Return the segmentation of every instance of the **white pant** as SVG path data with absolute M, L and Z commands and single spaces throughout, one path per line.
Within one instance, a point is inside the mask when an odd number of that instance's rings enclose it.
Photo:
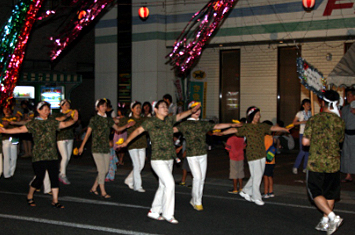
M 74 140 L 72 139 L 68 140 L 65 140 L 57 141 L 57 146 L 61 156 L 60 169 L 60 174 L 64 176 L 66 175 L 66 169 L 68 164 L 73 150 L 73 146 Z
M 250 174 L 250 177 L 247 183 L 244 187 L 242 191 L 247 194 L 250 195 L 253 200 L 262 200 L 260 190 L 260 186 L 263 176 L 265 168 L 265 164 L 266 158 L 262 158 L 257 160 L 249 161 L 248 162 Z
M 145 164 L 146 152 L 145 148 L 141 148 L 143 149 L 132 149 L 127 151 L 129 152 L 133 165 L 133 169 L 127 177 L 126 176 L 125 183 L 128 185 L 133 185 L 134 189 L 135 190 L 142 189 L 142 185 L 141 172 Z
M 193 177 L 192 194 L 192 201 L 194 205 L 202 205 L 202 200 L 204 184 L 206 176 L 207 166 L 207 154 L 203 155 L 190 157 L 187 157 L 187 158 L 191 172 Z
M 2 143 L 3 156 L 4 158 L 3 165 L 4 169 L 3 170 L 4 178 L 8 178 L 13 176 L 16 168 L 17 156 L 17 145 L 13 145 L 10 140 L 3 140 Z
M 175 182 L 172 174 L 173 164 L 173 160 L 151 160 L 151 166 L 154 171 L 157 175 L 159 179 L 159 186 L 156 192 L 151 208 L 151 212 L 156 213 L 162 213 L 162 216 L 168 219 L 174 216 L 175 200 Z

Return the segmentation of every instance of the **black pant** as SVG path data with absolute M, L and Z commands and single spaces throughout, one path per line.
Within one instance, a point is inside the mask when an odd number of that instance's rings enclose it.
M 43 161 L 33 162 L 32 164 L 34 172 L 36 177 L 33 181 L 31 185 L 33 187 L 39 190 L 42 186 L 45 175 L 46 169 L 48 172 L 51 184 L 51 188 L 59 188 L 59 178 L 58 180 L 59 169 L 58 160 L 46 160 L 48 161 Z

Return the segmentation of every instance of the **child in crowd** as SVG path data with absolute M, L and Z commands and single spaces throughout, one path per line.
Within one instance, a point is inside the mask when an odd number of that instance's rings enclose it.
M 275 196 L 273 190 L 273 176 L 275 165 L 275 158 L 274 156 L 271 161 L 267 159 L 266 162 L 264 174 L 263 179 L 264 177 L 264 193 L 262 197 L 263 198 L 268 198 L 273 197 Z M 268 152 L 269 148 L 274 145 L 274 140 L 272 135 L 267 134 L 264 138 L 265 146 L 266 151 Z M 262 123 L 265 123 L 272 126 L 273 124 L 271 121 L 267 120 Z M 275 153 L 270 153 L 268 154 L 272 154 L 275 156 Z
M 234 136 L 229 137 L 224 148 L 228 151 L 230 160 L 230 170 L 229 179 L 233 179 L 233 189 L 229 190 L 228 193 L 234 194 L 238 194 L 238 192 L 242 190 L 243 185 L 242 181 L 245 175 L 244 174 L 244 150 L 246 146 L 245 142 L 244 137 L 237 137 L 236 135 L 232 135 Z M 239 184 L 239 191 L 238 190 L 238 182 Z
M 186 178 L 188 173 L 191 173 L 186 156 L 186 140 L 180 134 L 179 138 L 175 136 L 174 137 L 174 141 L 176 149 L 176 152 L 180 160 L 179 155 L 181 155 L 182 163 L 182 172 L 183 172 L 182 176 L 181 181 L 177 183 L 180 186 L 185 186 L 191 188 L 192 186 L 186 184 Z
M 117 159 L 116 153 L 113 147 L 113 142 L 111 139 L 109 143 L 110 147 L 110 155 L 109 170 L 107 175 L 105 179 L 106 182 L 110 181 L 114 181 L 115 177 L 115 172 L 116 174 L 117 169 L 118 157 Z

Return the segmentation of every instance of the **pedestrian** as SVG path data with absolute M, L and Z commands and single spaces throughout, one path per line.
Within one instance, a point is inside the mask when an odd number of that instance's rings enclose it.
M 322 231 L 327 231 L 327 235 L 334 233 L 342 223 L 343 219 L 338 215 L 333 212 L 335 201 L 340 198 L 340 149 L 339 145 L 344 139 L 345 122 L 339 117 L 339 113 L 337 108 L 337 104 L 340 98 L 338 93 L 332 90 L 328 90 L 323 93 L 323 98 L 321 105 L 324 111 L 316 115 L 308 120 L 304 132 L 302 144 L 306 146 L 310 146 L 310 151 L 307 167 L 307 188 L 310 196 L 316 206 L 323 214 L 322 218 L 315 229 Z
M 308 99 L 303 99 L 302 101 L 300 110 L 296 115 L 293 121 L 294 126 L 295 125 L 299 125 L 300 126 L 299 131 L 299 142 L 300 150 L 297 156 L 294 164 L 292 170 L 293 174 L 298 174 L 298 169 L 303 159 L 303 171 L 305 174 L 306 170 L 309 153 L 308 151 L 309 149 L 307 146 L 303 146 L 302 141 L 305 126 L 310 117 L 312 116 L 311 111 L 311 101 Z
M 144 168 L 146 156 L 147 141 L 146 134 L 143 134 L 131 141 L 127 148 L 132 161 L 133 169 L 128 175 L 125 179 L 124 182 L 129 188 L 134 190 L 134 191 L 143 193 L 145 191 L 142 186 L 141 170 Z M 119 120 L 119 126 L 124 126 L 129 122 L 133 120 L 136 124 L 127 130 L 127 135 L 129 135 L 136 129 L 141 126 L 141 125 L 147 118 L 141 116 L 142 110 L 141 103 L 138 101 L 133 101 L 130 106 L 132 115 L 128 118 L 124 117 Z
M 182 134 L 178 136 L 175 136 L 174 134 L 174 141 L 175 149 L 177 156 L 178 159 L 181 159 L 182 163 L 182 177 L 180 182 L 177 182 L 177 185 L 191 188 L 193 186 L 191 185 L 187 185 L 186 182 L 187 175 L 191 173 L 191 171 L 189 167 L 188 161 L 186 157 L 186 142 L 185 138 L 183 138 Z M 180 155 L 181 157 L 178 156 Z
M 117 170 L 118 157 L 117 159 L 116 153 L 113 147 L 113 140 L 110 140 L 109 142 L 110 150 L 110 154 L 109 167 L 108 172 L 105 179 L 105 182 L 114 181 L 115 177 L 115 174 Z
M 147 216 L 153 219 L 160 220 L 164 219 L 173 224 L 177 224 L 179 222 L 174 218 L 175 202 L 175 184 L 172 172 L 173 164 L 176 154 L 173 139 L 173 125 L 177 122 L 197 111 L 201 107 L 199 105 L 189 110 L 179 114 L 171 116 L 168 116 L 168 104 L 163 100 L 161 100 L 152 105 L 155 113 L 154 117 L 146 119 L 136 130 L 131 133 L 127 139 L 121 146 L 122 147 L 126 146 L 136 137 L 146 131 L 150 136 L 152 144 L 152 149 L 151 164 L 152 168 L 159 178 L 159 186 L 156 193 L 150 210 Z
M 238 137 L 235 135 L 233 135 L 228 138 L 226 143 L 225 148 L 228 151 L 230 160 L 230 168 L 229 179 L 233 180 L 233 189 L 229 190 L 228 193 L 234 194 L 238 194 L 238 192 L 241 192 L 243 188 L 243 178 L 245 177 L 244 170 L 244 150 L 246 146 L 245 142 L 244 137 Z M 239 191 L 238 188 L 238 183 L 239 185 Z
M 24 133 L 28 132 L 32 134 L 34 141 L 32 164 L 36 177 L 31 184 L 27 196 L 27 202 L 29 206 L 36 206 L 33 196 L 36 189 L 40 189 L 42 185 L 46 170 L 48 171 L 52 189 L 52 206 L 60 209 L 65 207 L 58 202 L 59 186 L 59 182 L 58 175 L 59 171 L 58 166 L 58 157 L 56 145 L 56 132 L 57 130 L 66 128 L 74 124 L 78 118 L 78 113 L 74 110 L 74 118 L 65 122 L 60 122 L 57 120 L 49 118 L 50 110 L 50 104 L 43 101 L 37 105 L 38 116 L 33 120 L 20 127 L 9 129 L 0 128 L 0 132 L 10 134 Z
M 266 153 L 266 162 L 265 169 L 263 177 L 264 181 L 264 193 L 261 197 L 266 199 L 275 196 L 273 188 L 273 178 L 276 161 L 275 160 L 275 150 L 276 150 L 273 136 L 268 134 L 264 136 L 264 141 Z M 265 123 L 269 125 L 273 125 L 272 121 L 266 120 L 262 122 Z
M 265 123 L 260 123 L 261 114 L 260 113 L 260 109 L 254 106 L 252 106 L 247 109 L 247 123 L 237 128 L 231 128 L 225 131 L 219 133 L 218 135 L 235 134 L 240 137 L 245 136 L 247 140 L 246 155 L 248 162 L 250 174 L 250 177 L 247 183 L 239 194 L 246 200 L 253 202 L 257 205 L 261 206 L 264 205 L 261 195 L 260 190 L 260 186 L 264 172 L 265 168 L 265 160 L 266 162 L 265 153 L 264 136 L 267 134 L 271 134 L 272 131 L 281 131 L 288 132 L 288 129 L 276 126 L 272 126 Z
M 351 88 L 346 90 L 346 96 L 348 105 L 344 106 L 342 110 L 342 118 L 345 122 L 345 137 L 342 150 L 341 157 L 341 172 L 345 173 L 346 177 L 341 181 L 345 183 L 348 182 L 353 182 L 352 174 L 355 174 L 355 111 L 355 89 Z
M 11 179 L 14 175 L 16 169 L 17 159 L 17 149 L 19 142 L 19 135 L 17 134 L 3 134 L 2 137 L 2 150 L 4 159 L 3 162 L 3 170 L 4 178 L 7 179 Z M 13 116 L 12 108 L 13 107 L 8 104 L 3 107 L 2 112 L 3 112 L 3 116 L 1 120 L 1 123 L 5 129 L 12 129 L 16 127 L 10 123 L 14 122 L 19 121 L 19 118 L 14 115 Z
M 127 151 L 127 149 L 125 148 L 118 148 L 116 142 L 120 139 L 126 140 L 127 138 L 127 132 L 128 131 L 124 130 L 120 132 L 115 131 L 114 134 L 113 139 L 113 143 L 114 149 L 118 158 L 118 165 L 124 165 L 124 157 Z M 116 119 L 119 120 L 126 117 L 126 113 L 125 104 L 118 103 L 118 106 L 117 115 Z
M 176 115 L 177 113 L 177 108 L 176 103 L 175 105 L 172 101 L 172 96 L 169 94 L 165 94 L 163 97 L 163 99 L 166 103 L 167 101 L 168 107 L 169 116 Z
M 186 157 L 193 177 L 192 192 L 192 198 L 190 201 L 190 203 L 196 211 L 202 211 L 203 209 L 202 201 L 203 191 L 207 168 L 207 154 L 206 133 L 214 129 L 223 129 L 240 125 L 238 124 L 224 123 L 216 124 L 206 121 L 202 121 L 199 119 L 200 113 L 201 115 L 200 103 L 195 101 L 189 102 L 188 108 L 192 109 L 198 105 L 199 108 L 194 112 L 192 112 L 190 117 L 185 121 L 179 124 L 177 128 L 183 135 L 186 140 Z
M 69 185 L 70 181 L 68 180 L 66 172 L 67 166 L 69 162 L 73 151 L 74 137 L 74 130 L 75 126 L 73 125 L 67 128 L 63 129 L 61 129 L 57 134 L 57 144 L 58 150 L 61 156 L 60 166 L 59 181 L 63 183 L 64 184 Z M 67 99 L 63 99 L 60 103 L 60 113 L 54 115 L 55 118 L 60 121 L 67 121 L 73 118 L 71 116 L 74 111 L 70 109 L 71 107 L 71 101 Z
M 112 118 L 107 116 L 106 112 L 107 108 L 107 100 L 103 98 L 99 99 L 95 102 L 95 106 L 97 113 L 94 117 L 91 118 L 88 126 L 86 134 L 82 143 L 78 151 L 80 156 L 82 153 L 85 145 L 92 132 L 92 154 L 97 168 L 98 174 L 90 191 L 90 193 L 98 196 L 97 188 L 99 187 L 101 194 L 101 198 L 106 199 L 112 198 L 106 191 L 105 188 L 105 178 L 108 172 L 109 163 L 110 159 L 110 148 L 109 143 L 110 127 L 114 128 L 115 130 L 119 132 L 130 127 L 135 122 L 128 123 L 126 126 L 120 127 L 117 126 Z

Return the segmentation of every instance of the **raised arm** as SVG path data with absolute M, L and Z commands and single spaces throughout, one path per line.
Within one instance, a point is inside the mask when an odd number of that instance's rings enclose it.
M 196 112 L 197 112 L 197 111 L 201 106 L 201 104 L 199 104 L 197 105 L 191 109 L 188 110 L 183 112 L 176 115 L 176 121 L 179 121 L 187 117 Z
M 233 134 L 238 132 L 237 128 L 230 128 L 222 132 L 214 132 L 213 135 L 221 136 L 226 135 Z
M 139 135 L 141 134 L 145 131 L 143 127 L 141 126 L 139 127 L 131 133 L 128 137 L 122 144 L 117 146 L 118 147 L 120 148 L 125 147 L 134 139 Z
M 92 128 L 90 127 L 88 127 L 87 130 L 86 134 L 83 140 L 79 149 L 78 150 L 78 154 L 81 155 L 83 151 L 84 147 L 92 132 Z
M 115 124 L 111 127 L 116 130 L 114 131 L 120 132 L 125 131 L 123 130 L 127 129 L 132 126 L 135 125 L 136 122 L 135 121 L 131 121 L 129 122 L 125 125 L 121 127 L 120 127 L 116 124 Z
M 0 127 L 0 133 L 9 134 L 27 133 L 28 132 L 28 128 L 27 130 L 26 126 L 23 126 L 19 127 L 10 129 L 6 129 L 2 127 Z
M 287 129 L 283 127 L 276 126 L 272 126 L 270 129 L 271 131 L 276 132 L 288 132 L 289 134 L 289 130 L 292 128 L 288 129 Z
M 61 129 L 67 128 L 68 127 L 74 124 L 78 119 L 78 113 L 75 109 L 74 114 L 74 115 L 73 119 L 69 120 L 65 122 L 60 122 L 59 127 Z
M 234 128 L 235 127 L 240 127 L 244 124 L 240 123 L 218 123 L 220 124 L 216 124 L 213 128 L 214 129 L 224 129 L 232 127 Z

